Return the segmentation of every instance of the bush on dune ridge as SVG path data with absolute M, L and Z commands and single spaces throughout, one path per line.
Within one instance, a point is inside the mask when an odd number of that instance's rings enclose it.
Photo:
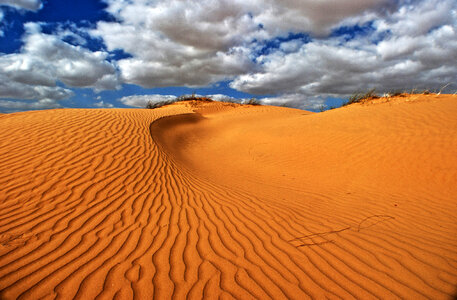
M 343 103 L 342 106 L 346 106 L 355 103 L 359 103 L 366 100 L 376 99 L 381 98 L 375 93 L 375 89 L 372 89 L 365 93 L 354 93 L 348 100 L 348 101 Z
M 439 89 L 439 90 L 432 91 L 428 89 L 419 89 L 415 88 L 410 91 L 406 90 L 402 91 L 393 91 L 385 93 L 381 96 L 376 93 L 374 88 L 365 93 L 354 93 L 347 101 L 342 104 L 342 107 L 355 103 L 359 103 L 364 102 L 370 100 L 382 98 L 401 97 L 405 97 L 409 95 L 428 95 L 433 94 L 440 95 L 444 89 L 450 85 L 450 82 Z
M 179 96 L 174 99 L 170 100 L 159 101 L 159 102 L 148 101 L 145 107 L 145 108 L 149 109 L 153 109 L 162 107 L 171 104 L 181 101 L 194 101 L 211 102 L 216 101 L 211 98 L 204 96 L 197 96 L 194 94 L 190 95 L 183 95 Z M 251 98 L 251 99 L 243 103 L 240 103 L 232 99 L 228 98 L 226 99 L 219 100 L 220 102 L 236 104 L 253 105 L 262 105 L 260 101 L 255 98 Z
M 261 105 L 261 102 L 255 98 L 252 98 L 250 99 L 243 104 L 252 105 Z
M 214 101 L 213 99 L 206 97 L 198 96 L 192 95 L 183 95 L 179 96 L 174 99 L 170 100 L 159 101 L 159 102 L 148 101 L 145 107 L 145 108 L 149 109 L 153 109 L 158 108 L 181 101 L 201 101 L 210 102 Z
M 148 101 L 145 107 L 145 108 L 149 109 L 153 109 L 157 108 L 174 103 L 175 102 L 177 102 L 174 100 L 163 100 L 165 101 L 156 102 Z

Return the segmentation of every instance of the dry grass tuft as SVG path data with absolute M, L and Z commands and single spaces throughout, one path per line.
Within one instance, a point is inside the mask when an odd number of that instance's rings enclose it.
M 381 97 L 375 93 L 375 89 L 372 89 L 365 93 L 356 93 L 351 96 L 348 101 L 342 104 L 342 106 L 346 106 L 354 103 L 358 103 L 363 102 L 367 100 L 377 99 Z

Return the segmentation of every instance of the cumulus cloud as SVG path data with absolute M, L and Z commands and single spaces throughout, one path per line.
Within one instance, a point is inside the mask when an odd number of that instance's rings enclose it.
M 184 85 L 190 87 L 206 86 L 211 83 L 233 77 L 235 75 L 245 73 L 251 68 L 252 62 L 250 61 L 245 49 L 234 49 L 229 53 L 218 52 L 212 56 L 203 56 L 199 58 L 194 58 L 192 54 L 178 54 L 170 47 L 170 51 L 164 50 L 163 57 L 156 60 L 148 60 L 141 56 L 133 58 L 123 59 L 118 62 L 124 82 L 135 84 L 148 88 L 171 86 L 180 86 Z M 177 61 L 183 59 L 182 63 Z M 140 41 L 133 41 L 135 43 Z
M 28 110 L 37 110 L 48 109 L 61 108 L 62 106 L 56 101 L 48 99 L 36 101 L 27 101 L 5 100 L 0 100 L 0 112 L 5 113 L 9 113 Z
M 42 6 L 42 2 L 39 0 L 0 0 L 0 6 L 5 5 L 14 7 L 18 9 L 24 9 L 34 11 L 39 10 Z
M 398 2 L 394 0 L 367 0 L 363 1 L 355 0 L 341 0 L 337 1 L 331 0 L 322 0 L 318 1 L 310 0 L 299 1 L 295 0 L 271 0 L 258 6 L 254 19 L 265 27 L 270 32 L 276 35 L 280 35 L 286 32 L 307 32 L 319 36 L 325 36 L 330 32 L 331 28 L 350 17 L 364 15 L 371 12 L 383 13 L 384 11 L 393 9 Z
M 119 84 L 115 66 L 106 60 L 108 53 L 100 51 L 92 52 L 79 46 L 74 46 L 64 42 L 56 36 L 42 33 L 38 24 L 29 23 L 25 25 L 26 33 L 23 39 L 24 45 L 19 53 L 5 54 L 0 54 L 0 97 L 8 98 L 40 100 L 48 99 L 59 100 L 67 98 L 73 94 L 72 90 L 58 85 L 59 82 L 70 87 L 88 87 L 97 90 L 115 89 Z
M 349 16 L 367 11 L 392 6 L 392 0 L 372 0 L 364 1 L 342 0 L 337 2 L 328 0 L 322 1 L 279 1 L 203 0 L 182 1 L 176 0 L 149 1 L 139 0 L 126 1 L 120 0 L 107 0 L 108 10 L 118 22 L 99 22 L 91 34 L 103 38 L 109 50 L 122 49 L 133 57 L 120 60 L 119 65 L 123 80 L 128 83 L 137 84 L 147 88 L 167 86 L 204 86 L 211 83 L 232 78 L 255 70 L 257 66 L 253 63 L 253 55 L 252 51 L 256 44 L 279 35 L 286 35 L 291 32 L 308 32 L 318 34 L 326 32 L 334 25 Z
M 106 102 L 102 100 L 101 101 L 95 102 L 94 105 L 95 107 L 102 108 L 114 108 L 114 105 L 112 103 Z
M 21 80 L 19 73 L 16 78 L 20 80 L 15 80 L 4 75 L 5 74 L 0 74 L 0 96 L 4 98 L 20 99 L 39 100 L 51 99 L 54 100 L 60 100 L 65 99 L 74 95 L 74 94 L 70 89 L 66 89 L 55 85 L 48 86 L 40 85 L 34 85 L 30 84 L 33 80 L 33 78 L 23 78 L 26 80 Z M 0 66 L 3 64 L 0 62 Z M 1 62 L 1 56 L 0 59 Z
M 235 1 L 221 0 L 179 1 L 107 0 L 108 10 L 115 18 L 116 22 L 99 22 L 92 34 L 103 39 L 109 50 L 122 49 L 132 56 L 118 61 L 122 79 L 126 82 L 150 88 L 165 86 L 203 86 L 222 80 L 232 81 L 230 85 L 233 89 L 256 94 L 284 94 L 287 99 L 309 99 L 318 95 L 345 96 L 356 91 L 375 87 L 380 91 L 420 86 L 435 88 L 455 79 L 457 69 L 455 55 L 457 4 L 452 0 L 421 0 L 412 2 L 408 0 L 343 0 L 337 1 L 325 0 L 319 1 L 271 0 Z M 283 40 L 277 48 L 271 49 L 259 56 L 258 52 L 274 38 L 287 36 L 291 33 L 305 33 L 312 37 L 308 40 Z M 350 27 L 370 27 L 370 33 L 351 36 L 329 35 L 332 31 L 343 26 Z
M 380 21 L 374 22 L 375 32 L 368 36 L 357 37 L 348 41 L 338 37 L 314 40 L 304 44 L 295 52 L 286 52 L 281 49 L 257 58 L 257 63 L 262 66 L 262 70 L 241 75 L 231 82 L 231 87 L 242 91 L 261 94 L 280 93 L 296 93 L 308 96 L 323 95 L 345 96 L 354 92 L 375 88 L 380 92 L 416 87 L 420 88 L 437 89 L 447 83 L 457 81 L 457 23 L 455 18 L 457 5 L 454 1 L 423 1 L 414 6 L 403 7 L 398 11 Z M 431 6 L 436 7 L 436 11 L 430 12 Z M 372 41 L 381 37 L 380 41 Z
M 280 96 L 276 97 L 272 97 L 262 98 L 260 100 L 261 103 L 268 105 L 283 106 L 296 108 L 308 110 L 317 110 L 324 106 L 325 106 L 325 99 L 319 96 L 315 97 L 310 97 L 302 94 L 296 93 L 294 94 L 284 94 Z
M 424 35 L 434 28 L 451 23 L 454 23 L 455 19 L 455 10 L 456 8 L 455 1 L 449 0 L 428 0 L 424 1 L 417 1 L 416 5 L 404 5 L 399 7 L 399 9 L 387 17 L 377 20 L 377 24 L 378 30 L 388 30 L 399 36 L 417 36 Z
M 193 45 L 190 39 L 185 45 L 183 40 L 173 40 L 154 28 L 144 27 L 139 24 L 130 24 L 126 20 L 124 24 L 102 22 L 98 23 L 97 29 L 91 33 L 102 37 L 110 51 L 120 49 L 134 56 L 118 61 L 122 77 L 125 82 L 140 85 L 147 88 L 167 86 L 202 86 L 241 74 L 246 72 L 254 67 L 249 55 L 249 50 L 242 46 L 234 46 L 228 49 L 218 49 L 226 47 L 222 42 L 214 44 L 212 49 L 209 43 L 205 43 L 205 38 L 201 38 L 201 46 Z M 207 40 L 215 38 L 208 34 Z M 188 27 L 194 26 L 188 23 Z M 227 34 L 230 30 L 226 28 Z M 204 37 L 203 33 L 199 34 Z

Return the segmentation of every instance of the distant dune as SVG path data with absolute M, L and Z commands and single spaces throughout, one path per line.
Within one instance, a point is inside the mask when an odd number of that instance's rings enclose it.
M 257 299 L 355 298 L 362 299 L 451 299 L 457 291 L 457 95 L 410 95 L 405 97 L 384 98 L 320 113 L 268 106 L 246 106 L 216 102 L 180 102 L 157 109 L 65 109 L 7 114 L 0 119 L 0 299 L 95 299 L 186 299 L 216 298 Z

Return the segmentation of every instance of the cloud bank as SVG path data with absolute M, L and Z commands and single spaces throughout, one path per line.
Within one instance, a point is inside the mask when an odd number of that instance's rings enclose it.
M 132 1 L 108 0 L 108 10 L 118 22 L 99 22 L 91 33 L 102 38 L 109 50 L 121 49 L 133 56 L 118 61 L 123 81 L 145 87 L 180 86 L 203 86 L 217 81 L 230 79 L 262 69 L 255 61 L 256 56 L 255 49 L 261 47 L 263 43 L 278 36 L 286 35 L 291 32 L 305 32 L 316 35 L 328 33 L 331 27 L 348 17 L 376 9 L 385 9 L 392 6 L 392 0 L 351 1 L 347 0 L 340 1 L 335 5 L 334 1 L 294 1 L 235 1 L 231 0 L 153 1 L 136 0 Z
M 301 45 L 297 51 L 288 52 L 280 48 L 269 54 L 260 56 L 256 60 L 262 67 L 260 71 L 238 76 L 230 85 L 235 89 L 252 93 L 298 93 L 309 96 L 322 95 L 344 96 L 355 92 L 375 88 L 380 92 L 410 88 L 438 89 L 448 83 L 455 83 L 457 78 L 457 31 L 456 4 L 452 1 L 423 1 L 414 6 L 405 6 L 382 19 L 374 19 L 370 25 L 370 33 L 354 37 L 340 36 L 317 40 Z M 358 24 L 358 19 L 353 19 L 351 24 Z
M 222 80 L 231 80 L 231 87 L 240 91 L 256 94 L 285 94 L 291 99 L 321 96 L 332 96 L 343 97 L 354 92 L 376 88 L 379 92 L 416 87 L 435 89 L 447 83 L 456 81 L 457 75 L 457 12 L 457 4 L 454 0 L 395 1 L 391 0 L 291 1 L 179 1 L 109 0 L 107 10 L 116 18 L 117 22 L 99 22 L 93 34 L 103 39 L 109 50 L 121 49 L 133 56 L 118 61 L 123 81 L 145 87 L 176 86 L 202 86 Z M 287 37 L 293 33 L 302 33 L 308 35 L 308 39 L 282 39 L 273 49 L 264 46 L 279 37 Z M 266 47 L 268 51 L 259 51 Z
M 10 113 L 22 111 L 27 110 L 39 110 L 48 109 L 61 108 L 62 106 L 56 101 L 51 100 L 47 99 L 48 100 L 30 101 L 20 101 L 4 100 L 0 100 L 0 107 L 2 113 Z
M 39 100 L 61 100 L 72 96 L 73 92 L 66 87 L 88 87 L 97 90 L 114 89 L 119 85 L 118 76 L 115 66 L 105 60 L 109 53 L 98 51 L 93 52 L 79 46 L 74 46 L 64 42 L 56 36 L 42 33 L 38 24 L 28 22 L 26 26 L 26 33 L 23 38 L 24 45 L 19 53 L 7 54 L 0 55 L 0 97 L 5 98 Z

